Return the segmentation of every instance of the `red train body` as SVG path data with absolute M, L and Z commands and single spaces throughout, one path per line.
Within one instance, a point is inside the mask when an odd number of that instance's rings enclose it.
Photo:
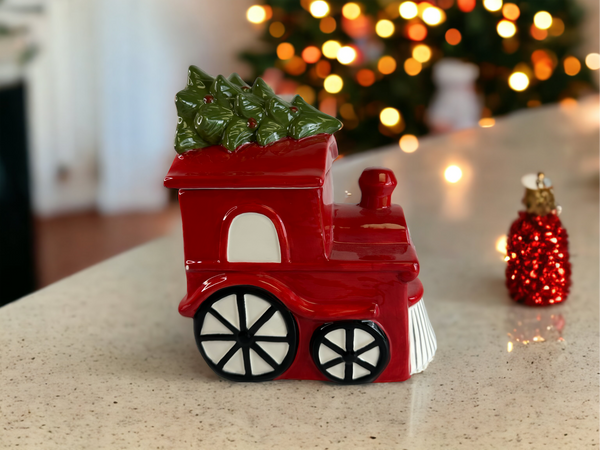
M 402 381 L 425 368 L 435 354 L 436 342 L 422 301 L 423 289 L 418 277 L 419 263 L 401 207 L 390 202 L 396 181 L 392 172 L 386 169 L 367 169 L 359 179 L 363 197 L 358 205 L 333 204 L 333 188 L 330 168 L 338 155 L 334 136 L 322 134 L 298 140 L 287 138 L 266 147 L 250 144 L 231 153 L 219 146 L 190 151 L 176 157 L 165 180 L 165 187 L 178 189 L 183 223 L 187 292 L 178 309 L 183 316 L 195 318 L 195 332 L 199 348 L 209 365 L 222 377 L 239 381 L 260 381 L 272 379 L 328 380 L 346 383 Z

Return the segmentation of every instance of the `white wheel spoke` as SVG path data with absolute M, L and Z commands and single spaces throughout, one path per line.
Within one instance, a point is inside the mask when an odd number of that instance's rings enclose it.
M 235 353 L 223 367 L 222 370 L 229 373 L 243 375 L 246 373 L 244 363 L 243 352 L 240 347 Z
M 346 365 L 344 362 L 342 362 L 326 370 L 332 376 L 341 380 L 345 379 L 344 378 Z
M 376 347 L 364 353 L 359 355 L 359 359 L 368 363 L 374 366 L 376 366 L 379 360 L 380 355 L 380 351 L 379 347 Z
M 354 351 L 359 350 L 372 343 L 375 341 L 374 337 L 365 331 L 357 328 L 354 332 L 354 338 L 353 347 Z
M 217 301 L 212 305 L 212 309 L 213 309 L 218 313 L 232 325 L 239 330 L 240 329 L 239 316 L 236 301 L 236 296 L 232 294 L 222 298 Z
M 353 363 L 352 368 L 352 379 L 354 380 L 371 374 L 371 371 L 368 370 L 355 363 Z
M 332 331 L 326 335 L 326 339 L 327 339 L 331 342 L 336 345 L 344 351 L 347 351 L 346 344 L 346 330 L 341 328 Z
M 271 306 L 268 302 L 257 296 L 249 294 L 244 294 L 244 301 L 246 312 L 246 324 L 248 329 L 250 329 L 258 319 L 262 317 L 265 313 Z
M 221 360 L 227 353 L 236 343 L 235 341 L 207 341 L 202 343 L 202 346 L 206 355 L 214 364 L 218 364 Z
M 289 350 L 289 344 L 285 342 L 257 342 L 256 345 L 266 352 L 277 364 L 281 364 L 285 358 Z
M 205 317 L 202 328 L 201 335 L 216 334 L 228 334 L 232 335 L 234 333 L 228 328 L 211 313 L 207 313 Z
M 275 369 L 271 366 L 262 358 L 251 348 L 250 351 L 251 374 L 255 376 L 271 372 Z
M 288 331 L 283 317 L 278 310 L 265 324 L 256 331 L 255 336 L 286 336 Z

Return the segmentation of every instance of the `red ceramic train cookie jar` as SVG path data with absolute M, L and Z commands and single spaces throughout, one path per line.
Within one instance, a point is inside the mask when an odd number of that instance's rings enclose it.
M 189 70 L 188 86 L 177 94 L 178 123 L 175 146 L 178 153 L 164 181 L 165 187 L 178 189 L 183 225 L 187 293 L 179 305 L 180 314 L 193 319 L 195 336 L 200 353 L 218 375 L 232 381 L 264 381 L 278 379 L 326 380 L 344 384 L 402 381 L 425 369 L 436 352 L 436 340 L 422 299 L 423 289 L 418 277 L 419 264 L 401 206 L 390 203 L 396 180 L 390 169 L 367 168 L 358 179 L 362 194 L 359 204 L 334 204 L 331 168 L 339 153 L 333 133 L 341 128 L 340 122 L 309 105 L 297 96 L 289 103 L 280 98 L 259 78 L 249 87 L 238 75 L 211 77 L 192 65 Z

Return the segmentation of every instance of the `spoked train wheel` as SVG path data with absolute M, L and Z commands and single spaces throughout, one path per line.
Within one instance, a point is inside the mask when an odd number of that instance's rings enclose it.
M 329 380 L 346 384 L 355 384 L 372 382 L 382 373 L 389 361 L 389 343 L 384 333 L 375 323 L 368 321 L 348 321 L 346 322 L 338 322 L 324 325 L 313 334 L 311 346 L 313 360 L 319 369 Z
M 293 361 L 297 350 L 298 336 L 297 326 L 292 315 L 282 303 L 270 293 L 252 286 L 237 286 L 219 291 L 202 303 L 194 319 L 194 331 L 198 348 L 208 364 L 219 376 L 234 381 L 265 381 L 274 379 L 284 373 Z

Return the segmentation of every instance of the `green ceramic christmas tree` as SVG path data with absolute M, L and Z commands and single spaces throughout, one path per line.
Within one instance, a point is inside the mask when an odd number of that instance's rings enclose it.
M 248 85 L 235 73 L 226 78 L 221 75 L 213 78 L 195 66 L 189 66 L 187 87 L 176 94 L 175 101 L 178 113 L 178 122 L 175 140 L 175 149 L 179 154 L 194 149 L 199 149 L 213 145 L 221 145 L 231 152 L 245 144 L 255 142 L 262 146 L 268 145 L 288 136 L 297 139 L 322 133 L 332 134 L 342 128 L 342 123 L 335 118 L 321 112 L 297 96 L 290 102 L 285 101 L 276 95 L 273 91 L 261 78 L 257 78 L 252 86 Z

